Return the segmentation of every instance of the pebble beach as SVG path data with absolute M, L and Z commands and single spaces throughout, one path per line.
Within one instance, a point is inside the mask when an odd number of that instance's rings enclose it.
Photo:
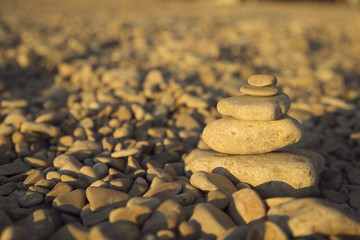
M 0 240 L 91 239 L 181 240 L 212 239 L 232 240 L 283 239 L 360 239 L 360 32 L 360 9 L 339 3 L 319 2 L 301 2 L 169 1 L 161 0 L 143 1 L 47 1 L 43 0 L 25 1 L 1 1 L 0 14 Z M 262 99 L 259 104 L 252 99 Z

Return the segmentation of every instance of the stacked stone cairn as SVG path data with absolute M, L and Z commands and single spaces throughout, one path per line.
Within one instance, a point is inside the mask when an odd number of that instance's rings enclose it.
M 212 149 L 194 149 L 185 160 L 187 172 L 192 173 L 202 171 L 224 175 L 235 183 L 247 183 L 257 191 L 262 197 L 271 197 L 288 196 L 295 197 L 310 196 L 316 194 L 318 190 L 317 186 L 320 172 L 324 166 L 324 160 L 321 155 L 313 151 L 301 150 L 276 151 L 285 147 L 292 145 L 301 139 L 303 132 L 301 124 L 295 119 L 286 114 L 290 107 L 290 98 L 276 87 L 277 80 L 274 76 L 266 75 L 254 75 L 248 79 L 247 84 L 241 87 L 239 96 L 231 97 L 220 100 L 217 105 L 218 112 L 226 116 L 207 125 L 202 134 L 203 141 Z

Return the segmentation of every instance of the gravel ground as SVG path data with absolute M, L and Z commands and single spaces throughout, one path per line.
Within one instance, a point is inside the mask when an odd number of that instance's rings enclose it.
M 0 14 L 0 217 L 0 239 L 192 239 L 325 239 L 360 238 L 360 33 L 360 10 L 338 5 L 316 4 L 245 4 L 225 5 L 191 1 L 85 1 L 15 1 L 1 1 Z M 310 212 L 321 212 L 322 216 L 313 217 L 299 212 L 295 213 L 307 227 L 297 225 L 296 229 L 311 229 L 300 233 L 291 226 L 283 228 L 270 221 L 270 215 L 281 211 L 275 205 L 286 202 L 288 198 L 261 199 L 257 196 L 247 196 L 250 202 L 239 201 L 249 205 L 249 215 L 261 205 L 267 212 L 259 222 L 238 224 L 230 212 L 234 209 L 229 192 L 250 187 L 245 183 L 237 184 L 217 174 L 214 188 L 195 188 L 190 181 L 190 175 L 184 172 L 184 160 L 191 150 L 205 147 L 200 135 L 205 125 L 221 117 L 216 110 L 216 102 L 225 97 L 236 96 L 247 78 L 254 74 L 274 74 L 281 90 L 290 96 L 292 103 L 289 114 L 303 123 L 305 132 L 302 140 L 288 149 L 304 148 L 317 151 L 325 157 L 326 163 L 320 177 L 318 194 L 306 200 L 300 208 Z M 206 229 L 216 229 L 213 235 Z

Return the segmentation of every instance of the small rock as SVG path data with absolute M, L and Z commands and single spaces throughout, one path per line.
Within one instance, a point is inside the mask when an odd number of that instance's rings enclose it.
M 21 158 L 16 158 L 15 160 L 10 163 L 5 164 L 1 165 L 0 171 L 0 175 L 7 176 L 13 175 L 21 173 L 24 173 L 30 170 L 31 168 L 22 161 Z
M 16 183 L 10 182 L 8 183 L 2 184 L 0 187 L 0 196 L 6 196 L 8 195 L 16 189 Z
M 129 195 L 123 192 L 118 191 L 116 190 L 105 188 L 92 187 L 88 187 L 86 190 L 86 195 L 88 200 L 90 204 L 90 209 L 93 211 L 99 211 L 105 208 L 110 207 L 116 208 L 117 207 L 122 207 L 126 206 L 126 204 L 129 198 Z
M 23 122 L 21 125 L 20 131 L 24 133 L 25 133 L 46 139 L 59 137 L 60 133 L 61 133 L 59 128 L 54 126 L 50 124 L 45 123 L 27 122 Z
M 201 226 L 201 237 L 208 239 L 214 239 L 219 238 L 224 235 L 228 228 L 237 226 L 230 217 L 220 210 L 212 205 L 208 203 L 201 203 L 197 204 L 191 217 L 189 221 L 191 223 L 197 224 Z
M 21 207 L 29 208 L 35 206 L 39 204 L 44 201 L 44 196 L 41 194 L 36 192 L 16 190 L 10 194 L 9 197 L 15 200 L 19 205 Z
M 158 177 L 166 182 L 171 182 L 173 181 L 173 177 L 162 169 L 160 168 L 152 167 L 147 169 L 147 175 L 146 177 L 149 182 L 151 182 L 155 176 Z
M 33 167 L 42 168 L 52 167 L 53 165 L 53 161 L 49 159 L 36 157 L 32 156 L 28 156 L 24 158 L 24 162 L 28 165 Z
M 276 95 L 279 91 L 279 89 L 278 88 L 274 86 L 256 87 L 252 86 L 248 84 L 244 84 L 240 89 L 240 92 L 243 94 L 250 95 L 248 96 L 264 97 L 268 97 Z
M 35 120 L 36 123 L 42 123 L 57 124 L 61 122 L 66 117 L 66 113 L 62 112 L 58 112 L 52 111 L 53 112 L 49 112 L 39 115 Z
M 160 204 L 159 206 L 153 213 L 152 215 L 144 224 L 142 231 L 143 234 L 150 233 L 155 233 L 160 230 L 164 229 L 175 230 L 178 225 L 180 222 L 185 220 L 185 214 L 183 208 L 180 204 L 173 200 L 167 200 Z
M 59 182 L 54 187 L 50 192 L 46 194 L 45 199 L 46 202 L 51 202 L 57 197 L 63 194 L 71 192 L 73 189 L 73 187 L 67 183 Z
M 66 174 L 62 174 L 60 180 L 64 183 L 66 183 L 70 185 L 74 188 L 79 188 L 84 189 L 88 187 L 89 185 L 88 183 L 84 181 L 74 177 Z
M 111 180 L 109 183 L 109 188 L 117 190 L 123 192 L 127 193 L 129 190 L 132 184 L 131 180 L 128 178 L 118 178 Z
M 272 198 L 268 198 L 264 200 L 265 205 L 269 208 L 271 208 L 286 202 L 290 201 L 294 199 L 293 197 L 276 197 Z
M 109 218 L 110 213 L 113 209 L 112 207 L 108 207 L 101 210 L 95 212 L 90 210 L 90 204 L 88 204 L 83 207 L 83 208 L 80 215 L 82 221 L 84 225 L 88 226 L 92 226 L 104 221 L 107 221 Z
M 170 182 L 168 183 L 163 183 L 158 185 L 154 187 L 149 189 L 143 196 L 146 197 L 155 197 L 159 199 L 162 202 L 176 195 L 182 190 L 182 186 L 180 183 L 176 182 Z
M 120 171 L 124 171 L 125 169 L 126 163 L 124 159 L 118 159 L 107 156 L 95 156 L 93 160 L 94 160 L 95 164 L 96 163 L 100 162 L 105 164 Z
M 80 215 L 81 210 L 85 204 L 85 191 L 82 189 L 76 189 L 76 190 L 62 194 L 55 198 L 52 203 L 52 206 L 57 209 L 64 212 L 76 215 Z
M 44 180 L 45 178 L 43 174 L 40 170 L 35 170 L 31 172 L 26 178 L 23 182 L 24 187 L 27 188 L 32 185 L 33 185 L 37 182 L 41 180 Z
M 190 183 L 195 187 L 199 188 L 203 191 L 215 191 L 217 190 L 222 192 L 229 196 L 231 196 L 235 191 L 236 193 L 237 189 L 227 177 L 214 173 L 209 173 L 202 171 L 198 171 L 193 174 L 190 179 Z
M 79 179 L 84 181 L 90 184 L 91 184 L 100 178 L 100 177 L 97 173 L 92 167 L 88 166 L 83 166 L 79 171 Z
M 287 236 L 281 228 L 276 224 L 270 221 L 266 221 L 264 222 L 260 222 L 255 224 L 251 226 L 246 236 L 246 240 L 271 239 L 282 240 L 287 240 L 288 238 Z
M 176 119 L 175 126 L 176 127 L 181 130 L 200 130 L 203 128 L 202 125 L 189 114 L 185 113 L 181 113 L 183 114 L 178 115 Z
M 152 209 L 150 207 L 143 205 L 134 205 L 136 206 L 118 208 L 114 210 L 112 210 L 109 216 L 109 220 L 110 222 L 123 221 L 128 221 L 134 223 L 138 226 L 141 227 L 146 220 L 150 217 L 152 213 Z
M 252 222 L 264 219 L 266 215 L 266 210 L 264 204 L 262 200 L 259 196 L 254 190 L 245 188 L 247 189 L 242 189 L 236 192 L 232 195 L 229 207 L 227 212 L 238 225 L 244 224 L 248 224 Z
M 125 221 L 118 221 L 113 223 L 107 222 L 100 223 L 97 225 L 93 226 L 90 230 L 89 240 L 97 240 L 102 239 L 106 240 L 115 239 L 138 240 L 140 240 L 141 237 L 140 232 L 137 226 L 133 223 Z
M 155 197 L 132 197 L 127 203 L 126 207 L 139 206 L 146 206 L 152 209 L 153 210 L 157 208 L 160 204 L 161 203 L 159 199 Z
M 67 153 L 70 154 L 76 158 L 80 160 L 99 154 L 102 150 L 100 145 L 96 142 L 88 140 L 78 140 L 73 143 L 73 145 L 68 149 Z
M 247 81 L 249 85 L 256 87 L 257 87 L 276 86 L 277 82 L 277 80 L 275 76 L 270 75 L 266 75 L 256 74 L 258 75 L 254 75 L 250 77 L 249 77 Z
M 65 239 L 72 240 L 79 240 L 88 239 L 89 233 L 89 229 L 81 224 L 79 223 L 72 223 L 64 225 L 62 227 L 55 232 L 56 233 L 52 235 L 49 240 L 61 240 Z
M 141 153 L 141 149 L 135 148 L 131 148 L 129 149 L 125 149 L 120 151 L 114 152 L 111 154 L 111 157 L 116 158 L 126 157 L 135 155 L 139 155 Z
M 167 230 L 163 229 L 165 230 L 159 230 L 156 234 L 156 238 L 159 240 L 177 240 L 175 232 L 171 230 Z
M 287 234 L 296 238 L 297 237 L 316 234 L 331 235 L 348 235 L 352 236 L 356 235 L 360 235 L 360 222 L 353 219 L 345 214 L 337 205 L 321 199 L 311 198 L 302 198 L 300 199 L 295 199 L 271 208 L 268 212 L 268 219 L 281 227 Z
M 78 159 L 71 155 L 65 154 L 61 154 L 54 159 L 53 164 L 56 169 L 62 174 L 67 174 L 74 177 L 78 177 L 80 169 L 84 166 Z

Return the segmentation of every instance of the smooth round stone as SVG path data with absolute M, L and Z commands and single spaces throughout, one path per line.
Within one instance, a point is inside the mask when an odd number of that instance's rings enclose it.
M 207 125 L 202 134 L 203 139 L 209 147 L 218 152 L 230 154 L 259 154 L 274 151 L 293 144 L 297 142 L 301 139 L 303 130 L 301 124 L 296 120 L 288 116 L 285 116 L 279 120 L 266 122 L 260 121 L 251 121 L 239 120 L 231 117 L 217 120 Z
M 256 87 L 246 84 L 241 87 L 240 90 L 241 93 L 244 94 L 252 96 L 256 96 L 263 97 L 272 96 L 276 95 L 279 91 L 279 89 L 278 88 L 274 86 L 262 87 Z
M 228 196 L 230 196 L 235 192 L 237 191 L 236 187 L 233 184 L 228 178 L 222 175 L 214 173 L 210 173 L 201 171 L 197 172 L 195 172 L 191 177 L 190 179 L 190 183 L 195 187 L 202 190 L 203 191 L 215 191 L 217 190 L 222 192 Z
M 182 185 L 178 182 L 170 182 L 168 183 L 163 183 L 158 185 L 154 187 L 149 189 L 143 196 L 146 197 L 154 197 L 158 198 L 161 202 L 171 198 L 178 194 L 182 189 Z
M 23 122 L 21 126 L 21 132 L 26 133 L 44 138 L 48 139 L 51 138 L 55 138 L 59 136 L 61 132 L 59 128 L 54 126 L 50 124 L 45 123 L 27 122 Z
M 320 154 L 310 151 L 299 151 L 277 152 L 254 155 L 230 155 L 218 153 L 211 150 L 202 150 L 196 149 L 191 152 L 185 160 L 186 165 L 185 170 L 192 172 L 205 171 L 211 173 L 216 172 L 226 176 L 234 182 L 245 182 L 249 184 L 263 197 L 272 197 L 291 196 L 296 197 L 312 195 L 318 191 L 317 185 L 319 180 L 319 176 L 324 166 L 324 159 Z
M 217 105 L 217 111 L 221 114 L 234 117 L 234 118 L 242 120 L 257 121 L 270 121 L 275 120 L 287 113 L 290 107 L 290 99 L 285 93 L 281 93 L 275 96 L 265 97 L 261 97 L 249 96 L 245 95 L 226 98 L 220 100 Z
M 247 81 L 249 85 L 256 87 L 274 86 L 277 84 L 277 80 L 275 76 L 270 75 L 266 75 L 258 74 L 259 75 L 254 75 L 250 77 L 249 77 Z
M 109 221 L 112 222 L 120 221 L 120 220 L 132 222 L 139 226 L 142 226 L 145 221 L 150 217 L 152 213 L 152 209 L 150 208 L 151 207 L 138 205 L 139 206 L 125 207 L 119 208 L 112 210 L 109 216 Z
M 115 190 L 106 188 L 92 187 L 88 187 L 86 190 L 86 195 L 88 200 L 90 204 L 90 209 L 93 211 L 99 211 L 105 208 L 110 207 L 122 207 L 126 206 L 126 204 L 129 198 L 129 195 L 123 192 L 122 192 Z
M 76 189 L 76 190 L 63 194 L 55 198 L 52 203 L 52 206 L 57 209 L 64 212 L 76 215 L 80 215 L 81 209 L 84 207 L 85 203 L 85 191 L 82 189 Z

